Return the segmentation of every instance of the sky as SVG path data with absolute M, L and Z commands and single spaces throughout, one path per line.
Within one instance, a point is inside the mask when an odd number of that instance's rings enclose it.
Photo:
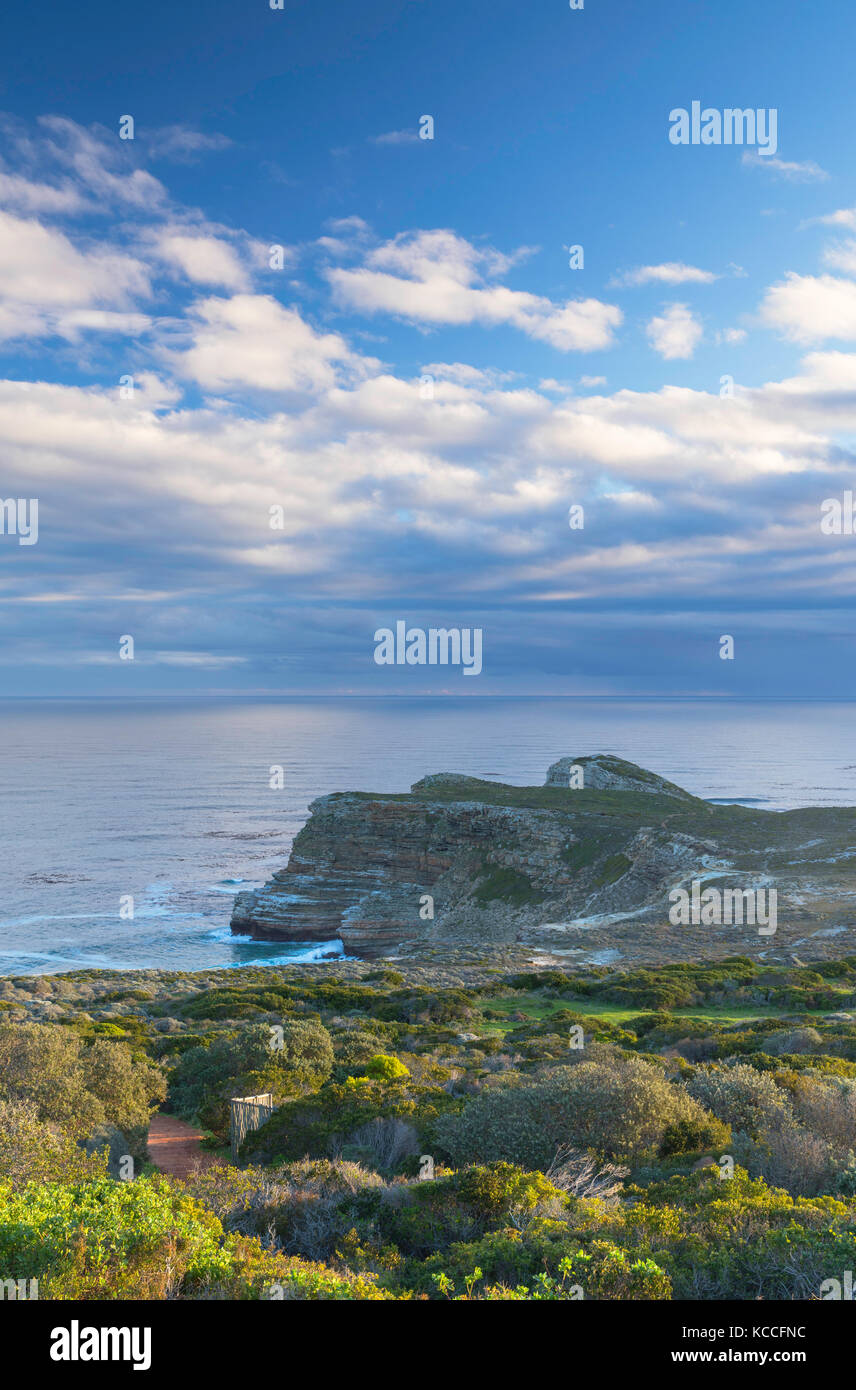
M 327 0 L 212 0 L 204 5 L 46 2 L 0 14 L 0 695 L 311 694 L 851 697 L 856 676 L 854 535 L 824 523 L 824 503 L 856 491 L 856 178 L 851 6 L 838 0 L 814 8 L 799 0 L 584 0 L 580 9 L 563 0 Z M 482 632 L 482 671 L 469 680 L 462 665 L 377 664 L 375 633 L 398 624 Z M 741 144 L 712 139 L 732 109 L 763 114 Z M 710 140 L 676 144 L 677 116 L 699 102 Z

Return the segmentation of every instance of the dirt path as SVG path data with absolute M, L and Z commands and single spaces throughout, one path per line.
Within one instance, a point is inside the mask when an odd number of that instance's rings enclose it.
M 151 1120 L 148 1139 L 148 1148 L 151 1159 L 157 1168 L 176 1177 L 184 1178 L 203 1168 L 211 1166 L 218 1162 L 216 1156 L 202 1149 L 199 1144 L 204 1132 L 172 1116 L 156 1113 Z

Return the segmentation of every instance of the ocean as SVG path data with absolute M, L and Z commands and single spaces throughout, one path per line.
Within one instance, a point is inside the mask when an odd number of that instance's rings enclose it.
M 261 943 L 231 936 L 229 922 L 234 893 L 260 884 L 285 862 L 314 797 L 345 789 L 401 792 L 429 772 L 451 771 L 523 785 L 543 784 L 548 765 L 561 756 L 609 751 L 649 768 L 700 796 L 781 810 L 803 805 L 856 805 L 856 704 L 702 700 L 543 699 L 462 697 L 425 699 L 255 698 L 0 701 L 2 736 L 0 975 L 48 973 L 96 967 L 198 970 L 318 958 L 324 947 Z M 271 768 L 283 768 L 282 789 L 271 788 Z M 133 897 L 133 921 L 121 916 L 122 900 Z

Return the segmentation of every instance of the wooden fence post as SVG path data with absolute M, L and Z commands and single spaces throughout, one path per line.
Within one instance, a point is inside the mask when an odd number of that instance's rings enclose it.
M 230 1104 L 230 1137 L 232 1157 L 237 1160 L 241 1144 L 248 1133 L 259 1128 L 275 1111 L 272 1093 L 264 1093 L 258 1095 L 232 1098 Z

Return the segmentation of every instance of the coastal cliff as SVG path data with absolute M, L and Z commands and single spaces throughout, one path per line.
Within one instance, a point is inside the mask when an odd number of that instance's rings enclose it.
M 312 802 L 308 821 L 296 838 L 288 864 L 260 889 L 237 895 L 231 922 L 232 932 L 263 940 L 314 942 L 341 940 L 346 954 L 367 959 L 455 947 L 523 946 L 535 957 L 560 957 L 587 964 L 695 959 L 741 952 L 772 961 L 788 959 L 797 945 L 808 959 L 856 948 L 853 865 L 856 859 L 856 810 L 835 808 L 776 813 L 738 805 L 714 805 L 640 767 L 608 754 L 560 759 L 550 767 L 543 787 L 515 787 L 447 773 L 427 775 L 406 794 L 334 793 Z M 753 891 L 775 883 L 779 894 L 779 924 L 774 935 L 761 935 L 753 924 L 677 927 L 669 921 L 669 891 L 696 882 Z

